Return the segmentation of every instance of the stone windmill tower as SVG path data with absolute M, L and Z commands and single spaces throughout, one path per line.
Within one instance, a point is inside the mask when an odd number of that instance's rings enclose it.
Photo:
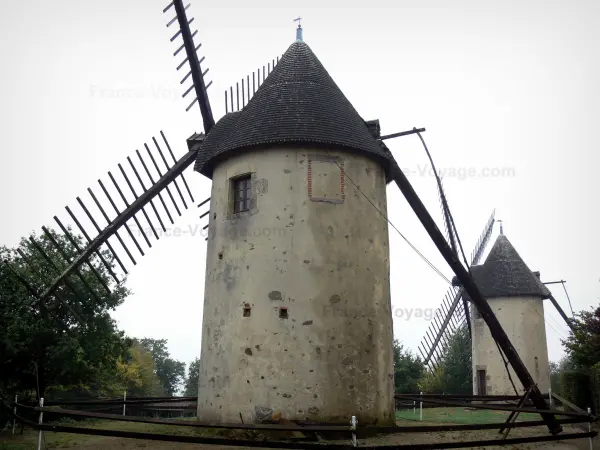
M 364 122 L 302 38 L 301 28 L 296 39 L 245 107 L 224 116 L 200 145 L 195 170 L 212 179 L 198 407 L 198 416 L 205 420 L 226 421 L 269 419 L 274 413 L 290 420 L 309 420 L 347 423 L 353 414 L 363 423 L 385 422 L 393 419 L 393 370 L 388 231 L 386 221 L 374 213 L 372 202 L 385 212 L 390 152 L 378 142 L 378 121 Z M 347 185 L 348 177 L 361 188 Z
M 516 349 L 541 392 L 548 392 L 550 385 L 548 354 L 544 314 L 543 300 L 550 297 L 550 291 L 540 280 L 539 272 L 532 272 L 519 255 L 507 238 L 501 231 L 484 263 L 476 266 L 471 266 L 471 272 L 477 285 Z M 523 393 L 523 387 L 511 368 L 509 376 L 502 357 L 488 327 L 476 307 L 471 307 L 473 388 L 475 395 L 515 395 L 515 388 L 519 393 Z

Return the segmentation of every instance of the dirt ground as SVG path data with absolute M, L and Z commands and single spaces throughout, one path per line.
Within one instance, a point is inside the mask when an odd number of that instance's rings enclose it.
M 175 449 L 248 450 L 252 447 L 219 446 L 153 441 L 96 436 L 91 436 L 45 432 L 45 449 L 66 448 L 92 450 L 112 450 L 120 448 Z M 452 442 L 488 439 L 500 439 L 497 430 L 479 430 L 475 431 L 424 433 L 409 433 L 382 435 L 358 441 L 360 446 L 371 445 L 396 445 L 421 443 L 426 444 L 433 444 L 441 442 Z M 92 425 L 86 422 L 85 427 L 113 429 L 118 429 L 130 431 L 177 434 L 184 435 L 197 435 L 197 429 L 184 429 L 165 426 L 111 422 L 97 422 Z M 589 439 L 578 439 L 578 440 L 550 442 L 524 445 L 500 446 L 484 447 L 488 449 L 512 449 L 585 450 L 589 450 Z M 36 449 L 37 433 L 32 430 L 26 430 L 23 436 L 12 437 L 8 431 L 0 435 L 0 450 L 17 450 Z M 521 437 L 541 435 L 547 435 L 547 429 L 544 427 L 512 429 L 508 437 Z M 565 433 L 581 431 L 576 425 L 564 425 Z M 415 425 L 413 421 L 400 420 L 397 425 Z M 598 437 L 594 439 L 594 446 L 600 449 L 600 441 Z M 349 440 L 330 442 L 348 444 Z M 424 426 L 435 423 L 419 422 Z
M 444 432 L 430 433 L 411 433 L 388 435 L 384 435 L 367 440 L 369 444 L 376 445 L 410 444 L 423 443 L 434 444 L 440 442 L 452 442 L 500 439 L 501 436 L 497 430 L 476 430 L 474 431 Z M 468 447 L 468 448 L 505 449 L 517 449 L 521 450 L 530 449 L 567 450 L 589 450 L 589 439 L 582 439 L 562 441 L 535 443 L 537 444 L 523 444 L 503 446 L 475 447 Z M 548 435 L 548 431 L 546 427 L 535 427 L 533 428 L 518 428 L 510 430 L 509 438 L 537 436 L 544 436 Z M 564 433 L 572 433 L 581 432 L 582 430 L 570 425 L 563 425 Z M 593 441 L 597 449 L 600 441 L 597 436 Z M 409 425 L 399 421 L 397 425 Z

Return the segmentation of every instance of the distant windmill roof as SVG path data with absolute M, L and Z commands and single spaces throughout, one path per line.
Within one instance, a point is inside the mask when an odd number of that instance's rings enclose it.
M 485 298 L 517 296 L 535 296 L 549 299 L 550 292 L 540 280 L 539 275 L 533 274 L 504 234 L 500 234 L 496 240 L 488 256 L 482 265 L 470 267 L 475 282 Z
M 216 124 L 200 146 L 194 169 L 210 178 L 216 161 L 226 153 L 254 147 L 276 144 L 304 144 L 339 147 L 364 153 L 380 161 L 388 172 L 388 164 L 394 158 L 382 142 L 378 141 L 367 125 L 338 87 L 306 43 L 297 41 L 292 44 L 249 102 L 241 111 L 227 114 Z

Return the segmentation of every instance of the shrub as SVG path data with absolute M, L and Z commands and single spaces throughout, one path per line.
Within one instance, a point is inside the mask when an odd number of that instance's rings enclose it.
M 444 394 L 444 375 L 443 370 L 440 366 L 432 371 L 427 371 L 419 382 L 418 385 L 421 392 L 429 394 Z
M 592 398 L 590 375 L 584 372 L 578 371 L 566 371 L 561 374 L 560 386 L 561 385 L 562 396 L 580 408 L 585 409 L 592 406 L 591 398 Z
M 596 363 L 590 370 L 590 377 L 591 391 L 593 399 L 593 405 L 592 407 L 595 414 L 600 410 L 600 363 Z

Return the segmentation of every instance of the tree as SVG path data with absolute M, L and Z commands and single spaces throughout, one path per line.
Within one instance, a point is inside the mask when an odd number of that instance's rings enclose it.
M 561 377 L 564 372 L 571 371 L 575 368 L 572 362 L 569 358 L 565 356 L 560 361 L 556 362 L 549 362 L 550 374 L 550 380 L 552 391 L 557 394 L 562 395 Z
M 164 390 L 156 374 L 156 367 L 151 354 L 138 342 L 134 340 L 130 340 L 131 345 L 121 357 L 111 366 L 107 366 L 101 371 L 97 373 L 94 379 L 84 385 L 52 385 L 46 391 L 47 398 L 58 398 L 66 400 L 80 400 L 84 398 L 121 397 L 126 390 L 128 397 L 143 396 L 164 396 Z
M 179 389 L 185 378 L 185 363 L 175 360 L 171 358 L 167 348 L 167 339 L 161 339 L 159 340 L 155 339 L 145 338 L 140 340 L 141 345 L 151 354 L 156 366 L 156 374 L 167 396 L 173 396 Z
M 585 310 L 575 314 L 575 318 L 571 320 L 575 331 L 571 330 L 567 339 L 562 341 L 566 348 L 567 355 L 577 369 L 582 370 L 589 370 L 591 367 L 600 362 L 600 306 L 587 312 Z
M 444 375 L 443 366 L 437 366 L 430 371 L 426 371 L 421 378 L 418 383 L 419 390 L 424 393 L 433 394 L 442 394 L 445 392 L 444 379 Z
M 198 396 L 199 369 L 200 371 L 200 358 L 195 358 L 190 364 L 188 370 L 188 375 L 185 381 L 184 392 L 184 396 Z
M 398 340 L 394 340 L 393 345 L 394 367 L 394 376 L 395 392 L 403 394 L 414 394 L 419 393 L 418 382 L 421 378 L 425 370 L 423 364 L 418 356 L 414 356 L 408 349 L 405 350 L 403 346 Z
M 161 382 L 156 373 L 156 367 L 154 359 L 148 350 L 138 342 L 134 342 L 129 350 L 127 360 L 120 360 L 117 365 L 118 368 L 116 380 L 120 388 L 119 392 L 126 390 L 129 396 L 164 396 L 165 392 Z
M 445 392 L 453 394 L 472 394 L 473 390 L 472 369 L 472 355 L 471 340 L 467 326 L 463 325 L 454 332 L 449 339 L 448 344 L 444 350 L 443 359 L 443 388 Z
M 441 358 L 437 361 L 437 366 L 433 371 L 425 373 L 419 383 L 419 387 L 423 392 L 432 393 L 467 394 L 472 394 L 472 389 L 471 342 L 468 329 L 465 324 L 454 332 L 450 337 L 447 344 L 441 347 Z
M 91 386 L 126 353 L 129 343 L 110 316 L 110 311 L 120 305 L 129 292 L 122 283 L 118 284 L 113 283 L 108 271 L 95 257 L 90 260 L 99 277 L 86 265 L 79 266 L 79 275 L 69 276 L 69 287 L 63 283 L 57 289 L 55 294 L 40 302 L 29 290 L 41 294 L 56 275 L 63 271 L 69 264 L 46 235 L 33 238 L 41 250 L 30 240 L 22 239 L 16 251 L 0 247 L 0 314 L 0 383 L 6 392 L 36 390 L 38 397 L 43 397 L 47 388 L 54 386 Z M 52 236 L 70 261 L 77 256 L 78 251 L 63 235 L 50 230 Z M 112 269 L 114 265 L 112 255 L 106 251 L 101 254 Z M 73 236 L 80 248 L 85 246 L 80 236 Z M 27 281 L 27 287 L 13 271 L 11 267 Z M 110 293 L 105 290 L 104 285 L 110 288 Z M 88 286 L 95 292 L 96 296 L 91 293 Z
M 558 363 L 554 362 L 549 362 L 550 379 L 550 383 L 552 391 L 557 394 L 561 394 L 560 386 L 560 382 L 561 372 Z

